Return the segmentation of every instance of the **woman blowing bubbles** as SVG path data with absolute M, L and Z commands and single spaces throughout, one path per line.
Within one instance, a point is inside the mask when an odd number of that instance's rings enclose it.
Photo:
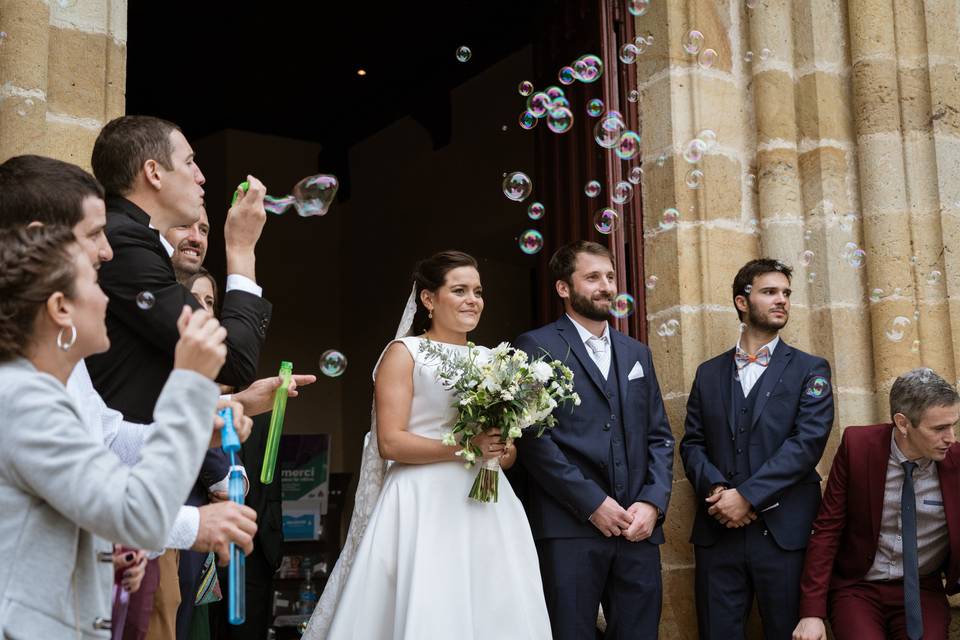
M 5 418 L 0 429 L 0 543 L 0 638 L 109 638 L 110 593 L 113 577 L 110 549 L 95 541 L 98 535 L 137 548 L 162 548 L 176 513 L 189 491 L 211 439 L 211 422 L 219 392 L 212 380 L 225 360 L 225 331 L 209 313 L 185 309 L 178 322 L 181 337 L 176 349 L 174 367 L 154 410 L 157 426 L 147 438 L 139 465 L 127 467 L 85 426 L 64 385 L 78 360 L 109 348 L 105 324 L 107 300 L 97 283 L 97 274 L 89 258 L 77 245 L 72 231 L 52 226 L 0 231 L 0 404 Z

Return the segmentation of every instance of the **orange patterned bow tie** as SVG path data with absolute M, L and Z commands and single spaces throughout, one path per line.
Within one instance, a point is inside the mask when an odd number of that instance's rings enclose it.
M 756 355 L 751 355 L 744 351 L 738 346 L 735 353 L 735 360 L 738 370 L 742 369 L 751 363 L 755 363 L 761 366 L 766 367 L 769 363 L 771 356 L 769 350 L 766 346 L 760 349 Z

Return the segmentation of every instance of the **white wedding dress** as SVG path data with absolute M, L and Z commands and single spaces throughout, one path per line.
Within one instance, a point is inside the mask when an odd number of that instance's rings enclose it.
M 454 461 L 428 464 L 389 464 L 378 497 L 358 493 L 355 519 L 364 517 L 362 501 L 376 499 L 356 548 L 350 548 L 350 539 L 303 637 L 307 640 L 450 640 L 458 639 L 549 640 L 551 634 L 533 538 L 524 510 L 506 478 L 501 476 L 498 503 L 479 503 L 467 497 L 479 467 L 467 470 L 462 463 Z M 420 353 L 421 337 L 400 338 L 414 358 L 413 393 L 408 432 L 440 440 L 456 420 L 453 393 L 443 388 L 435 378 L 436 365 Z M 362 528 L 362 522 L 351 522 L 351 534 Z M 364 459 L 375 445 L 375 432 Z M 441 345 L 450 349 L 467 349 L 456 345 Z M 361 478 L 361 490 L 370 483 Z

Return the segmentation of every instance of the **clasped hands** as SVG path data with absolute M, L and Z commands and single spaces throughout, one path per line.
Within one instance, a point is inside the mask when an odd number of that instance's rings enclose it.
M 717 485 L 712 488 L 710 495 L 704 500 L 709 504 L 708 514 L 712 516 L 721 524 L 729 528 L 737 528 L 747 526 L 757 519 L 757 515 L 751 504 L 734 488 L 726 488 L 721 485 Z
M 637 542 L 649 538 L 653 532 L 659 515 L 658 508 L 646 502 L 635 502 L 626 510 L 616 501 L 608 495 L 588 520 L 607 537 L 616 536 L 622 536 L 630 542 Z

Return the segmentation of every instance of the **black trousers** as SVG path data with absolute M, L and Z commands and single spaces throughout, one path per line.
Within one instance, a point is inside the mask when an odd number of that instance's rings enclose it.
M 659 546 L 645 541 L 631 543 L 620 537 L 602 538 L 547 538 L 536 541 L 544 589 L 553 635 L 556 640 L 594 640 L 597 636 L 596 627 L 598 606 L 602 603 L 607 624 L 606 640 L 640 640 L 657 638 L 662 602 L 662 588 Z
M 762 521 L 758 520 L 745 528 L 726 530 L 716 544 L 709 547 L 695 546 L 695 586 L 699 637 L 706 640 L 739 640 L 745 637 L 748 618 L 756 597 L 763 627 L 764 637 L 768 640 L 789 640 L 799 619 L 799 591 L 804 559 L 804 550 L 786 551 L 778 546 Z

